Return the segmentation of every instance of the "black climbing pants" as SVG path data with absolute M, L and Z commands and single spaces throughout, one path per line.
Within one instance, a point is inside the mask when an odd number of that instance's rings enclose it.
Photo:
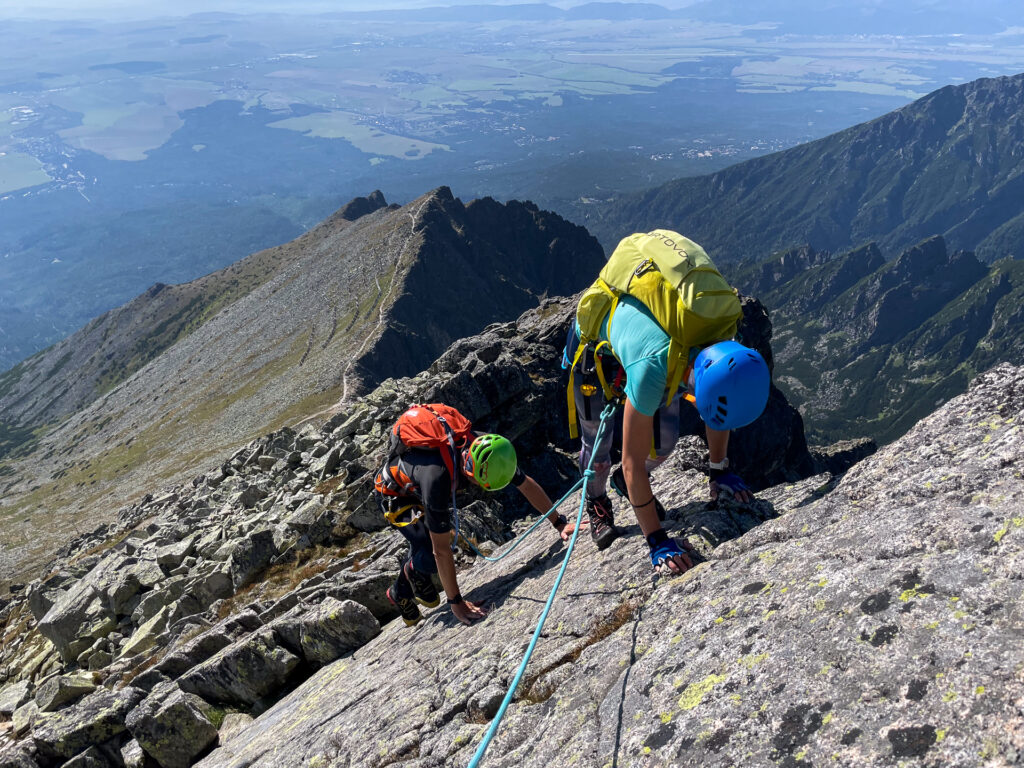
M 375 496 L 382 511 L 385 516 L 390 509 L 410 508 L 393 522 L 389 517 L 388 521 L 409 543 L 409 553 L 402 563 L 403 572 L 407 563 L 411 562 L 414 570 L 421 574 L 432 575 L 438 571 L 433 553 L 433 547 L 423 514 L 422 506 L 415 497 L 387 497 L 375 491 Z M 413 595 L 410 584 L 401 570 L 393 587 L 396 597 L 412 599 Z M 409 521 L 419 512 L 419 519 L 414 522 Z

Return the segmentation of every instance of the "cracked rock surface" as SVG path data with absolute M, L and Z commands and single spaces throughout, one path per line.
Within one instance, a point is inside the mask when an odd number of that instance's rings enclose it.
M 582 537 L 519 692 L 484 760 L 486 766 L 728 766 L 906 765 L 1009 766 L 1024 761 L 1024 488 L 1020 415 L 1024 407 L 1024 369 L 1002 364 L 895 443 L 857 465 L 836 484 L 827 474 L 765 491 L 751 508 L 705 508 L 705 478 L 676 460 L 654 474 L 655 489 L 670 510 L 669 530 L 696 543 L 706 559 L 684 575 L 652 582 L 638 529 L 628 512 L 618 509 L 625 534 L 603 553 Z M 482 623 L 465 628 L 442 606 L 412 630 L 395 621 L 353 656 L 323 669 L 264 714 L 239 737 L 202 760 L 202 767 L 283 765 L 440 766 L 467 764 L 523 654 L 559 564 L 562 546 L 539 534 L 500 563 L 477 567 L 463 577 L 466 598 L 487 602 L 494 612 Z
M 424 374 L 387 382 L 322 425 L 278 430 L 238 450 L 214 470 L 120 510 L 117 522 L 76 538 L 37 579 L 0 607 L 0 699 L 12 722 L 0 722 L 0 765 L 46 768 L 72 763 L 254 765 L 464 765 L 496 712 L 528 642 L 565 548 L 546 525 L 498 565 L 457 554 L 465 594 L 495 609 L 483 625 L 463 628 L 443 605 L 407 631 L 384 596 L 406 546 L 369 501 L 370 484 L 393 420 L 412 402 L 450 402 L 482 428 L 510 436 L 526 471 L 555 497 L 579 476 L 563 417 L 565 383 L 557 364 L 574 302 L 557 298 L 508 323 L 455 343 Z M 1011 764 L 1019 720 L 1009 715 L 1020 677 L 1013 635 L 1021 633 L 1015 584 L 1018 517 L 1007 514 L 1018 494 L 1017 368 L 983 377 L 970 396 L 848 474 L 813 474 L 815 466 L 843 473 L 845 448 L 821 463 L 809 456 L 797 413 L 779 398 L 755 427 L 733 437 L 748 480 L 766 488 L 752 506 L 707 505 L 706 448 L 698 437 L 686 436 L 653 479 L 675 535 L 687 535 L 704 561 L 688 575 L 654 582 L 632 512 L 617 499 L 624 536 L 601 553 L 584 533 L 527 675 L 486 764 L 660 766 L 695 759 L 722 765 L 818 764 L 818 752 L 865 764 L 921 758 L 925 762 L 985 752 Z M 471 494 L 462 508 L 462 532 L 493 552 L 524 528 L 522 498 L 508 491 Z M 62 676 L 85 674 L 100 687 L 41 712 L 40 701 Z M 974 693 L 904 674 L 934 657 L 929 673 L 947 682 L 969 669 Z M 936 650 L 903 645 L 919 616 Z M 984 543 L 1006 559 L 978 575 L 963 562 L 981 562 Z M 966 704 L 982 707 L 970 735 L 956 730 Z M 767 319 L 755 300 L 747 302 L 748 322 Z M 752 336 L 767 344 L 771 328 L 747 323 Z

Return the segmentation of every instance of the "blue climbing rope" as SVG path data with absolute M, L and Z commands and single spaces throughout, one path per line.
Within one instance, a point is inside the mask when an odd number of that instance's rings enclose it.
M 488 746 L 495 736 L 506 711 L 521 681 L 536 646 L 562 580 L 579 534 L 586 496 L 583 492 L 580 499 L 576 525 L 561 566 L 523 659 L 498 710 L 468 767 L 477 768 Z M 602 413 L 599 427 L 593 446 L 599 445 L 608 420 L 614 413 L 617 407 L 615 403 L 606 405 Z M 581 479 L 575 488 L 577 488 L 593 476 L 592 464 L 597 453 L 594 449 Z M 567 494 L 553 509 L 557 507 L 569 495 Z

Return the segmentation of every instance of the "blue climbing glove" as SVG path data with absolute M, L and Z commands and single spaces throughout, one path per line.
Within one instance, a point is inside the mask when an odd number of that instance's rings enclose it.
M 731 472 L 711 470 L 710 493 L 712 500 L 717 500 L 722 493 L 741 502 L 749 501 L 752 497 L 750 490 L 743 480 L 737 475 Z
M 668 568 L 667 562 L 678 556 L 682 558 L 683 566 L 678 572 L 682 572 L 692 567 L 692 562 L 687 551 L 690 547 L 686 549 L 681 548 L 676 540 L 670 537 L 662 528 L 646 537 L 650 552 L 650 557 L 652 565 L 655 569 Z

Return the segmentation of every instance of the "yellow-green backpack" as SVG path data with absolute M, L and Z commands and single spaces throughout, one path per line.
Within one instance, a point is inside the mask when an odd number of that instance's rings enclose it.
M 687 367 L 690 349 L 735 337 L 742 312 L 736 290 L 727 283 L 701 246 L 676 232 L 658 229 L 647 233 L 637 233 L 622 239 L 596 280 L 582 295 L 577 308 L 580 341 L 573 362 L 575 367 L 588 343 L 599 342 L 601 328 L 606 315 L 610 328 L 620 296 L 626 294 L 633 296 L 646 306 L 671 339 L 668 357 L 668 404 L 672 400 Z M 570 372 L 568 397 L 571 435 L 577 436 L 572 372 Z

